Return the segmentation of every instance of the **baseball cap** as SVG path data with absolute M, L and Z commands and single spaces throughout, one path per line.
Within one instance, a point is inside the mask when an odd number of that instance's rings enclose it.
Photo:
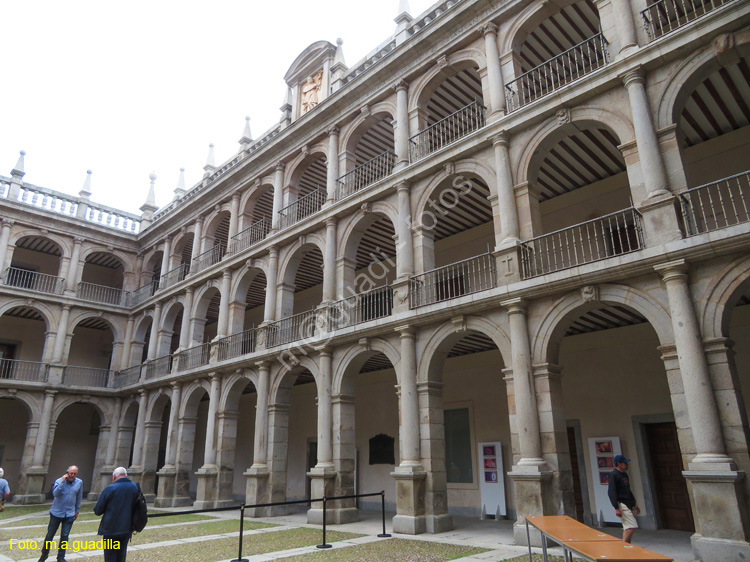
M 614 458 L 614 464 L 616 465 L 620 463 L 629 463 L 631 459 L 626 458 L 625 456 L 620 454 L 621 455 L 616 455 Z

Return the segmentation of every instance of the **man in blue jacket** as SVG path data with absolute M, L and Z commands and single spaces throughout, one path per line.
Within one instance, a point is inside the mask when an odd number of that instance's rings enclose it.
M 58 528 L 62 525 L 60 540 L 57 553 L 57 562 L 65 562 L 66 547 L 72 526 L 79 514 L 82 497 L 83 481 L 77 477 L 78 471 L 78 466 L 72 465 L 67 470 L 65 475 L 55 481 L 53 485 L 53 502 L 49 511 L 50 517 L 48 528 L 39 562 L 43 562 L 48 558 L 50 548 L 54 545 L 53 540 Z
M 117 467 L 113 473 L 113 483 L 104 488 L 94 508 L 95 515 L 103 515 L 98 532 L 105 539 L 111 539 L 112 548 L 104 548 L 104 562 L 125 562 L 128 542 L 132 533 L 132 517 L 134 506 L 138 497 L 138 489 L 135 483 L 127 478 L 127 470 L 123 467 Z

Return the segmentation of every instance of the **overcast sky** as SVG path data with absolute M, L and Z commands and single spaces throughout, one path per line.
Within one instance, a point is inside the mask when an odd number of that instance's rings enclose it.
M 75 195 L 83 186 L 87 169 L 92 169 L 92 201 L 136 213 L 146 198 L 151 170 L 157 174 L 156 203 L 162 206 L 171 200 L 183 166 L 188 188 L 201 179 L 210 143 L 214 143 L 217 165 L 237 153 L 246 115 L 250 116 L 253 139 L 278 123 L 286 89 L 282 78 L 296 57 L 309 45 L 322 39 L 334 43 L 342 37 L 346 64 L 352 66 L 395 32 L 398 0 L 245 1 L 215 0 L 211 2 L 154 0 L 117 3 L 103 1 L 9 0 L 0 3 L 1 40 L 0 59 L 5 78 L 0 97 L 0 175 L 9 176 L 21 149 L 26 150 L 25 182 Z M 432 0 L 409 0 L 410 13 L 416 17 L 433 5 Z

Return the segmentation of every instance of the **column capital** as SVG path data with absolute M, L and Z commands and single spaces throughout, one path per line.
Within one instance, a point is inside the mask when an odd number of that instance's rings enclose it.
M 619 76 L 626 88 L 635 83 L 645 84 L 645 72 L 642 66 L 637 66 L 637 67 L 626 72 Z
M 332 227 L 336 227 L 339 220 L 335 217 L 328 217 L 325 221 L 326 228 Z
M 323 345 L 323 346 L 316 347 L 314 348 L 318 353 L 320 357 L 325 357 L 329 358 L 332 357 L 333 351 L 331 347 L 327 345 Z
M 238 201 L 241 197 L 241 192 L 237 191 L 232 195 L 232 199 L 233 201 L 237 200 Z
M 407 81 L 403 79 L 401 79 L 396 82 L 392 87 L 396 92 L 404 90 L 404 91 L 408 91 L 408 89 L 409 85 Z
M 502 130 L 495 135 L 491 137 L 491 139 L 493 146 L 502 146 L 509 147 L 509 135 L 506 130 Z
M 653 267 L 662 277 L 662 279 L 666 282 L 679 278 L 687 278 L 689 266 L 688 262 L 684 259 L 678 259 L 662 264 L 657 265 Z
M 486 36 L 488 35 L 492 35 L 496 36 L 498 31 L 498 26 L 490 21 L 482 26 L 481 31 L 482 35 Z
M 509 300 L 501 301 L 500 305 L 508 309 L 508 314 L 525 314 L 527 310 L 527 303 L 524 299 L 520 298 L 514 298 Z
M 163 244 L 166 244 L 164 245 L 171 243 L 172 236 L 171 235 L 167 235 L 164 239 Z
M 56 390 L 46 390 L 45 393 L 45 397 L 53 397 L 59 392 Z
M 77 236 L 73 238 L 74 242 L 74 245 L 80 245 L 83 243 L 84 239 L 84 238 Z
M 222 376 L 218 373 L 214 372 L 215 373 L 211 373 L 205 378 L 209 379 L 212 383 L 215 382 L 219 382 Z
M 335 125 L 333 125 L 328 128 L 326 132 L 330 136 L 335 136 L 339 135 L 340 131 L 339 127 Z
M 192 296 L 194 292 L 194 287 L 192 286 L 187 286 L 185 289 L 186 295 L 190 295 Z
M 14 225 L 15 221 L 10 219 L 4 218 L 2 219 L 0 219 L 0 223 L 5 227 L 10 227 Z
M 65 312 L 65 311 L 69 312 L 71 309 L 71 305 L 69 304 L 64 304 L 62 307 L 62 311 Z
M 199 224 L 202 224 L 204 221 L 204 217 L 200 215 L 196 217 L 195 222 Z
M 148 390 L 144 388 L 139 391 L 139 396 L 144 399 L 146 398 L 148 394 Z
M 273 363 L 271 360 L 263 360 L 255 363 L 256 366 L 260 369 L 266 369 L 270 370 L 271 367 Z
M 394 330 L 399 334 L 401 338 L 406 338 L 415 339 L 417 331 L 415 327 L 407 324 L 408 325 L 403 325 L 395 327 Z
M 154 309 L 157 310 L 161 310 L 162 306 L 162 304 L 160 301 L 156 301 L 154 305 Z
M 278 257 L 279 252 L 278 247 L 279 246 L 274 245 L 269 247 L 269 256 L 272 257 Z
M 229 277 L 230 279 L 232 275 L 232 271 L 231 268 L 227 268 L 222 271 L 222 276 L 225 278 Z
M 275 166 L 275 170 L 278 171 L 284 171 L 286 167 L 286 165 L 284 162 L 280 161 Z
M 408 193 L 410 190 L 410 186 L 409 182 L 405 181 L 402 181 L 397 184 L 396 185 L 397 192 L 407 191 Z
M 170 387 L 171 387 L 173 391 L 180 389 L 182 383 L 176 381 L 171 383 L 170 382 Z

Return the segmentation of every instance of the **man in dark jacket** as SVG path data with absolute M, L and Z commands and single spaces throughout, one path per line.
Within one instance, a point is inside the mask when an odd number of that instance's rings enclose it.
M 127 470 L 123 467 L 117 467 L 113 473 L 113 483 L 104 488 L 94 508 L 95 515 L 103 515 L 98 532 L 105 539 L 112 539 L 111 548 L 104 548 L 104 562 L 125 562 L 128 542 L 132 533 L 132 517 L 134 506 L 138 497 L 138 489 L 135 483 L 127 478 Z
M 640 510 L 636 504 L 636 500 L 631 490 L 627 471 L 630 460 L 622 455 L 616 455 L 614 458 L 615 469 L 609 474 L 608 489 L 608 495 L 611 503 L 615 509 L 616 516 L 622 519 L 623 531 L 623 542 L 630 543 L 633 535 L 638 526 L 634 516 L 640 514 Z

